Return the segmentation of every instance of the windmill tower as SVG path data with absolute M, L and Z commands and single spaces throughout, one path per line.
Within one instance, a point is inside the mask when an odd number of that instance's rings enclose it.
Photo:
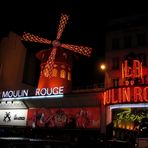
M 42 50 L 38 52 L 36 56 L 41 60 L 41 63 L 40 68 L 41 68 L 40 72 L 40 76 L 38 84 L 38 88 L 50 88 L 64 86 L 64 93 L 68 93 L 71 92 L 72 86 L 71 73 L 72 75 L 72 56 L 73 52 L 75 52 L 89 57 L 91 55 L 92 49 L 93 48 L 81 46 L 68 44 L 61 43 L 60 40 L 62 34 L 69 18 L 69 16 L 65 14 L 62 14 L 61 16 L 59 25 L 57 33 L 56 39 L 52 41 L 29 33 L 24 32 L 22 38 L 22 40 L 27 41 L 40 43 L 47 44 L 52 44 L 52 48 L 49 50 Z M 69 50 L 64 50 L 67 49 Z

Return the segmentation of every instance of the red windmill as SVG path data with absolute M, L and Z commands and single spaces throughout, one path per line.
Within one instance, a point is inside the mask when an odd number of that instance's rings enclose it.
M 51 50 L 42 50 L 39 52 L 38 52 L 36 56 L 41 60 L 41 65 L 40 78 L 38 84 L 38 88 L 50 88 L 55 87 L 64 86 L 64 93 L 67 93 L 71 91 L 71 78 L 72 60 L 72 56 L 69 56 L 73 53 L 71 51 L 90 57 L 92 50 L 92 48 L 88 47 L 74 45 L 68 44 L 64 44 L 59 41 L 66 24 L 69 18 L 69 16 L 65 14 L 62 14 L 60 20 L 59 26 L 57 34 L 56 39 L 52 41 L 29 33 L 24 32 L 22 38 L 22 40 L 27 41 L 41 43 L 48 44 L 52 44 L 52 46 L 53 46 Z M 67 50 L 64 49 L 69 49 Z

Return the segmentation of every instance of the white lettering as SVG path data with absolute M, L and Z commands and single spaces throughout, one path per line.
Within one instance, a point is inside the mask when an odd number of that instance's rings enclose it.
M 60 87 L 46 88 L 40 88 L 42 89 L 38 88 L 36 89 L 35 94 L 37 96 L 43 96 L 56 95 L 61 95 L 65 92 L 63 92 L 64 90 L 64 86 L 62 86 Z
M 15 97 L 13 98 L 20 97 L 24 97 L 28 96 L 28 92 L 29 94 L 28 90 L 13 90 L 15 91 L 9 90 L 11 91 L 3 91 L 2 94 L 2 98 L 10 98 Z
M 62 87 L 59 87 L 59 94 L 63 94 L 64 90 L 64 86 L 60 86 Z
M 37 88 L 35 91 L 35 96 L 44 96 L 59 95 L 63 95 L 64 93 L 64 86 L 61 86 L 61 87 L 45 88 Z M 28 89 L 26 90 L 16 90 L 2 91 L 1 95 L 0 97 L 5 98 L 18 98 L 25 97 L 29 96 L 29 91 Z
M 59 88 L 58 87 L 54 87 L 53 90 L 53 94 L 55 95 L 59 94 L 59 90 L 58 92 Z
M 46 88 L 42 88 L 44 89 L 41 89 L 40 94 L 43 96 L 45 96 L 47 91 Z
M 36 97 L 38 95 L 40 95 L 40 89 L 38 87 L 35 92 Z

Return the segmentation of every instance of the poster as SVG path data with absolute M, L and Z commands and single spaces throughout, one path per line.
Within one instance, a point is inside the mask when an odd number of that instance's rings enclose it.
M 112 114 L 113 119 L 114 127 L 119 128 L 123 128 L 132 130 L 136 130 L 139 129 L 139 125 L 143 122 L 143 120 L 148 118 L 148 109 L 146 108 L 126 108 L 122 109 L 114 109 L 113 112 L 113 116 Z
M 89 108 L 52 108 L 48 109 L 42 108 L 33 108 L 28 110 L 28 113 L 27 126 L 34 127 L 34 128 L 37 127 L 56 128 L 99 128 L 100 126 L 100 113 L 99 108 L 95 107 L 91 107 Z
M 6 110 L 0 110 L 0 125 L 6 126 L 10 125 L 11 126 L 26 126 L 27 114 L 27 109 L 8 109 Z

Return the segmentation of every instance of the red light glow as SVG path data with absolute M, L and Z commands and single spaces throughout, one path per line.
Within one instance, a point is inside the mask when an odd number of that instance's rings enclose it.
M 107 105 L 112 104 L 116 104 L 120 103 L 118 104 L 127 103 L 147 103 L 148 101 L 148 87 L 121 87 L 123 88 L 110 89 L 105 91 L 104 94 L 104 103 Z

